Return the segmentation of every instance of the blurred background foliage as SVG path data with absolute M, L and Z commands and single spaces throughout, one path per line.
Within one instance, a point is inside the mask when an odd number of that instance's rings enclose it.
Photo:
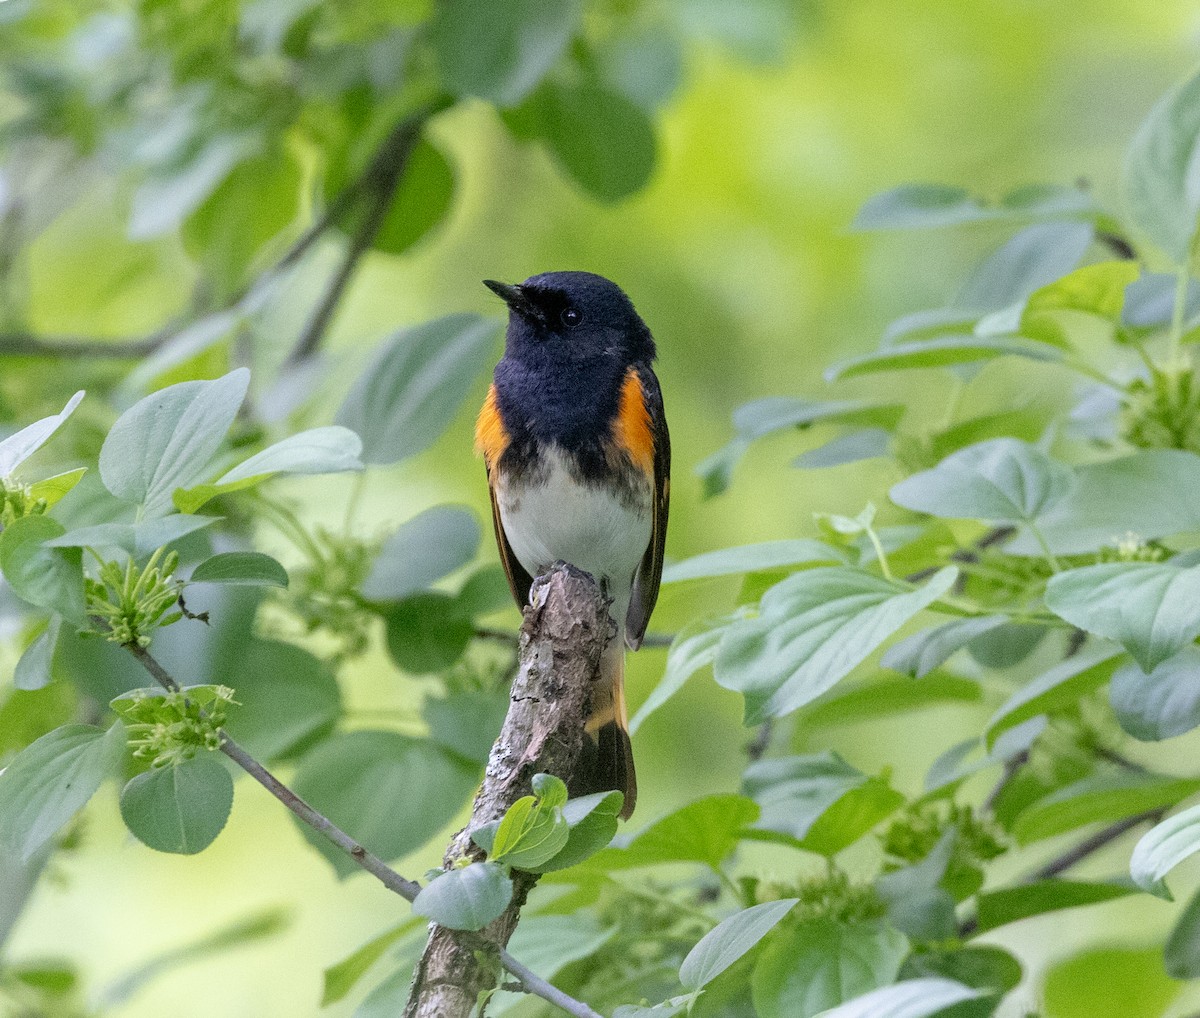
M 829 436 L 821 431 L 760 443 L 746 456 L 728 493 L 707 501 L 694 468 L 729 438 L 731 410 L 756 395 L 823 395 L 822 370 L 832 359 L 873 348 L 886 323 L 904 312 L 945 304 L 978 259 L 1010 231 L 985 224 L 957 232 L 853 234 L 847 226 L 867 196 L 906 180 L 948 181 L 991 196 L 1028 182 L 1086 183 L 1103 205 L 1116 206 L 1120 151 L 1154 99 L 1196 61 L 1200 21 L 1192 4 L 971 2 L 622 0 L 587 4 L 582 37 L 533 95 L 512 105 L 523 85 L 462 57 L 472 28 L 504 33 L 508 4 L 483 17 L 467 0 L 322 3 L 299 0 L 151 0 L 136 5 L 55 0 L 0 1 L 0 380 L 0 420 L 6 427 L 57 411 L 77 388 L 111 393 L 118 408 L 165 382 L 220 376 L 235 362 L 253 366 L 253 403 L 263 423 L 325 424 L 375 347 L 394 330 L 452 312 L 501 313 L 479 281 L 574 267 L 602 273 L 625 287 L 656 334 L 676 461 L 668 555 L 674 559 L 733 544 L 813 534 L 812 511 L 851 512 L 901 475 L 880 459 L 820 473 L 790 469 L 788 459 Z M 323 968 L 395 919 L 395 901 L 363 878 L 341 885 L 259 789 L 246 788 L 222 837 L 198 860 L 148 852 L 129 838 L 112 809 L 91 810 L 74 851 L 57 856 L 8 947 L 16 957 L 69 956 L 99 987 L 248 913 L 284 906 L 291 920 L 279 935 L 148 984 L 112 1014 L 312 1014 Z M 698 681 L 637 733 L 641 813 L 649 819 L 700 794 L 735 789 L 745 762 L 740 697 Z M 1113 950 L 1051 973 L 1044 999 L 1052 1014 L 1093 1014 L 1060 987 L 1099 980 L 1126 963 L 1145 1000 L 1171 996 L 1129 958 L 1166 928 L 1157 902 L 1137 897 L 1109 906 L 1110 932 L 1088 929 L 1074 912 L 1022 924 L 1016 933 L 1031 985 L 1082 943 L 1103 942 Z M 460 501 L 487 520 L 483 468 L 471 455 L 471 413 L 463 412 L 433 447 L 398 467 L 374 471 L 360 496 L 361 532 L 381 536 L 428 505 Z M 984 708 L 944 707 L 895 723 L 797 736 L 795 750 L 838 749 L 867 774 L 900 763 L 893 783 L 914 786 L 934 755 L 910 752 L 927 731 L 977 730 Z M 468 99 L 433 115 L 393 209 L 368 237 L 372 189 L 381 185 L 370 158 L 405 116 L 441 106 L 431 65 L 456 55 L 472 90 L 511 108 Z M 378 649 L 342 677 L 350 727 L 410 709 L 422 680 L 400 678 Z M 665 588 L 652 628 L 664 633 L 729 603 L 737 586 L 719 581 Z M 290 362 L 357 239 L 364 240 L 314 364 Z M 358 186 L 338 223 L 263 285 L 250 286 L 351 186 Z M 345 483 L 306 482 L 298 509 L 306 521 L 337 525 L 346 507 Z M 547 54 L 565 46 L 574 7 L 519 0 L 511 10 L 541 12 Z M 662 672 L 663 651 L 645 650 L 630 661 L 631 706 L 636 710 Z M 72 430 L 79 455 L 92 455 L 112 417 L 89 400 Z M 944 404 L 941 375 L 906 376 L 936 416 Z M 1012 401 L 1015 383 L 993 365 L 982 400 Z M 417 875 L 440 854 L 437 840 L 397 868 Z M 17 711 L 7 712 L 3 749 L 27 742 Z M 150 359 L 70 355 L 106 343 Z M 433 46 L 412 47 L 410 30 L 433 16 Z M 606 131 L 639 141 L 616 161 Z M 885 394 L 887 383 L 853 382 L 843 392 Z M 1042 1004 L 1032 988 L 1012 1006 Z M 70 354 L 48 361 L 42 342 Z M 354 997 L 325 1013 L 351 1014 Z

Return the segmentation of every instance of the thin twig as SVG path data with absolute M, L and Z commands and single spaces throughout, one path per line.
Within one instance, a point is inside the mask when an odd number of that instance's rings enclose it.
M 221 751 L 275 797 L 299 819 L 348 855 L 362 868 L 373 875 L 386 887 L 411 903 L 421 889 L 419 884 L 406 879 L 348 835 L 281 782 L 247 751 L 222 731 Z M 602 1018 L 593 1009 L 550 984 L 505 951 L 499 955 L 502 966 L 521 984 L 522 991 L 545 1000 L 577 1018 Z M 169 672 L 143 647 L 126 644 L 126 649 L 137 658 L 155 680 L 168 691 L 178 692 L 182 688 Z
M 1166 810 L 1161 808 L 1143 812 L 1110 825 L 1059 855 L 1032 873 L 1022 882 L 1029 883 L 1052 878 L 1069 869 L 1134 828 L 1145 822 L 1157 823 L 1165 814 Z

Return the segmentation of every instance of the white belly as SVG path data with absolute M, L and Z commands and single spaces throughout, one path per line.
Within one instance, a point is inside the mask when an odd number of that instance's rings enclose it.
M 602 487 L 579 483 L 571 474 L 560 453 L 546 452 L 546 472 L 530 483 L 506 484 L 503 476 L 499 479 L 497 493 L 501 519 L 509 542 L 518 561 L 534 578 L 560 559 L 586 571 L 603 583 L 613 599 L 613 616 L 623 622 L 634 574 L 649 544 L 651 535 L 652 492 L 648 483 L 632 497 L 618 497 Z

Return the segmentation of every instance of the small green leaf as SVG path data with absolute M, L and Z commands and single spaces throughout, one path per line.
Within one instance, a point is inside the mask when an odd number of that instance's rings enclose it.
M 947 592 L 956 580 L 957 568 L 943 568 L 922 587 L 913 589 L 856 569 L 831 566 L 798 573 L 775 585 L 763 597 L 758 618 L 737 622 L 726 630 L 719 647 L 714 668 L 717 683 L 746 695 L 746 725 L 788 713 L 814 700 L 847 674 L 902 625 Z
M 464 507 L 441 505 L 424 511 L 406 522 L 386 540 L 361 588 L 364 597 L 377 601 L 398 601 L 425 588 L 471 561 L 476 555 L 481 539 L 480 529 L 474 513 Z
M 0 481 L 10 477 L 17 468 L 47 442 L 72 414 L 84 397 L 85 392 L 81 390 L 74 394 L 62 411 L 57 414 L 42 419 L 0 441 Z
M 1025 844 L 1071 831 L 1091 823 L 1111 823 L 1151 810 L 1174 805 L 1200 789 L 1200 779 L 1178 778 L 1148 772 L 1106 768 L 1055 790 L 1035 801 L 1018 815 L 1012 829 L 1019 843 Z
M 537 0 L 514 0 L 498 7 L 476 0 L 451 0 L 438 6 L 429 31 L 443 87 L 456 96 L 477 96 L 503 108 L 514 105 L 530 94 L 557 61 L 581 26 L 582 3 L 572 0 L 547 6 Z
M 752 906 L 724 920 L 702 938 L 686 956 L 679 970 L 680 981 L 684 988 L 693 991 L 702 988 L 726 970 L 759 943 L 787 914 L 800 900 L 791 898 L 772 901 Z
M 447 217 L 453 202 L 455 187 L 454 171 L 445 156 L 432 144 L 422 137 L 411 152 L 393 202 L 373 242 L 375 249 L 395 255 L 404 253 L 434 229 Z
M 941 518 L 967 518 L 1016 523 L 1033 521 L 1065 497 L 1075 483 L 1071 467 L 1053 460 L 1036 447 L 1014 439 L 998 438 L 963 449 L 942 460 L 935 468 L 911 476 L 893 486 L 888 495 L 897 505 Z
M 450 929 L 465 930 L 479 930 L 501 915 L 507 907 L 512 897 L 513 884 L 503 867 L 491 862 L 474 862 L 465 867 L 448 871 L 437 877 L 422 889 L 413 903 L 413 912 Z
M 996 615 L 955 620 L 914 634 L 889 648 L 879 662 L 883 666 L 917 678 L 923 678 L 976 638 L 1007 623 L 1007 616 Z
M 954 1006 L 983 996 L 984 992 L 951 980 L 939 978 L 921 978 L 908 980 L 872 991 L 820 1014 L 818 1018 L 931 1018 Z
M 1136 844 L 1130 859 L 1130 872 L 1135 883 L 1144 890 L 1170 901 L 1171 897 L 1163 878 L 1177 865 L 1200 849 L 1200 806 L 1193 806 L 1162 821 L 1144 835 Z
M 225 826 L 233 802 L 233 782 L 228 770 L 208 752 L 176 765 L 153 769 L 135 777 L 123 789 L 120 800 L 121 813 L 127 827 L 144 844 L 158 851 L 181 854 L 196 854 L 211 844 Z
M 507 866 L 538 873 L 542 865 L 551 861 L 568 843 L 569 826 L 561 808 L 567 803 L 567 788 L 561 780 L 550 775 L 538 774 L 533 779 L 535 795 L 523 797 L 510 806 L 501 820 L 488 851 L 490 858 L 496 862 L 504 862 Z
M 898 343 L 873 352 L 840 361 L 826 370 L 824 378 L 829 382 L 887 371 L 950 366 L 1013 356 L 1039 361 L 1058 361 L 1064 358 L 1064 351 L 1056 346 L 1018 337 L 990 338 L 971 335 L 954 335 L 921 342 Z
M 1121 728 L 1141 741 L 1156 741 L 1182 735 L 1200 725 L 1200 649 L 1190 645 L 1174 656 L 1160 663 L 1147 674 L 1137 664 L 1128 664 L 1113 673 L 1108 697 Z
M 757 820 L 760 812 L 759 806 L 748 798 L 736 795 L 713 795 L 695 801 L 657 821 L 633 838 L 624 849 L 610 848 L 596 856 L 594 861 L 607 869 L 622 869 L 664 863 L 688 861 L 697 862 L 716 868 L 736 847 L 742 830 Z
M 714 661 L 719 643 L 724 631 L 724 625 L 736 617 L 731 615 L 719 620 L 706 620 L 690 623 L 679 632 L 669 648 L 663 676 L 630 722 L 629 731 L 631 735 L 635 733 L 648 716 L 664 704 L 679 691 L 690 677 Z
M 961 187 L 933 184 L 906 184 L 872 196 L 863 204 L 851 225 L 851 229 L 863 231 L 878 230 L 935 228 L 996 218 L 997 213 Z
M 978 896 L 978 931 L 983 932 L 1046 913 L 1110 901 L 1136 892 L 1131 885 L 1114 883 L 1094 883 L 1049 879 L 983 893 Z
M 958 828 L 952 827 L 945 831 L 922 860 L 882 875 L 875 880 L 876 892 L 886 905 L 888 922 L 896 929 L 915 940 L 939 942 L 955 938 L 958 929 L 955 913 L 956 898 L 943 885 L 958 838 Z
M 782 833 L 795 838 L 811 851 L 830 856 L 850 844 L 903 803 L 904 797 L 888 787 L 886 781 L 869 777 L 851 766 L 835 753 L 828 751 L 817 754 L 755 761 L 747 768 L 743 777 L 744 792 L 760 804 L 762 812 L 757 827 Z
M 1091 647 L 1063 661 L 1016 691 L 997 711 L 990 720 L 985 731 L 989 751 L 1004 733 L 1042 714 L 1050 714 L 1059 710 L 1075 708 L 1082 697 L 1104 685 L 1108 681 L 1122 654 L 1111 646 Z
M 188 488 L 181 488 L 173 492 L 173 505 L 182 512 L 193 512 L 216 496 L 246 489 L 279 474 L 315 475 L 363 470 L 363 465 L 359 458 L 362 451 L 362 443 L 358 436 L 347 428 L 335 425 L 308 430 L 288 437 L 252 456 L 211 483 Z
M 195 567 L 189 579 L 189 583 L 217 583 L 238 585 L 288 587 L 288 573 L 279 562 L 270 556 L 257 552 L 226 552 L 210 557 Z
M 99 471 L 105 487 L 118 498 L 141 504 L 144 518 L 153 519 L 173 512 L 172 496 L 177 488 L 185 488 L 204 477 L 245 397 L 250 378 L 248 369 L 240 368 L 214 381 L 190 381 L 173 385 L 147 396 L 121 415 L 108 434 L 99 454 Z
M 398 667 L 412 674 L 426 674 L 447 669 L 459 659 L 474 635 L 475 629 L 471 619 L 463 613 L 455 598 L 438 592 L 416 593 L 388 607 L 385 617 L 387 646 L 391 657 Z
M 338 412 L 337 422 L 358 434 L 363 442 L 362 460 L 369 464 L 397 463 L 428 448 L 451 422 L 477 377 L 490 362 L 498 330 L 496 321 L 469 314 L 454 314 L 400 332 L 383 345 L 352 388 Z
M 115 773 L 125 749 L 125 728 L 118 721 L 106 731 L 87 725 L 69 725 L 58 728 L 37 740 L 17 754 L 0 774 L 0 843 L 26 862 L 55 835 L 93 795 L 105 778 Z
M 0 532 L 0 570 L 17 597 L 29 604 L 56 612 L 72 622 L 83 624 L 85 609 L 81 550 L 77 548 L 61 548 L 50 545 L 51 541 L 64 533 L 63 526 L 47 516 L 28 516 L 17 520 Z
M 857 996 L 893 981 L 909 949 L 907 938 L 889 926 L 879 923 L 859 923 L 844 925 L 827 917 L 804 923 L 774 939 L 756 962 L 752 979 L 752 992 L 756 1013 L 763 1018 L 810 1018 Z
M 1175 980 L 1186 980 L 1200 977 L 1200 891 L 1196 892 L 1183 909 L 1169 935 L 1164 948 L 1164 966 L 1168 975 Z
M 53 679 L 51 667 L 62 622 L 61 616 L 55 615 L 51 618 L 46 627 L 24 650 L 14 670 L 12 681 L 15 689 L 29 691 L 41 689 L 50 684 Z
M 609 791 L 569 800 L 563 807 L 562 814 L 569 828 L 567 843 L 551 860 L 540 867 L 540 872 L 551 872 L 577 865 L 605 848 L 610 844 L 618 828 L 618 818 L 623 804 L 624 796 L 620 791 Z
M 139 523 L 103 523 L 77 528 L 46 541 L 47 548 L 119 548 L 135 556 L 149 555 L 156 549 L 173 543 L 197 531 L 219 522 L 220 517 L 200 516 L 177 514 Z
M 954 301 L 955 306 L 978 313 L 996 312 L 1009 308 L 1026 299 L 1037 290 L 1062 278 L 1077 266 L 1093 240 L 1094 230 L 1092 223 L 1067 221 L 1036 224 L 1021 230 L 976 268 Z
M 29 489 L 30 497 L 36 500 L 44 500 L 48 508 L 55 505 L 78 484 L 87 472 L 86 466 L 61 473 L 30 484 Z
M 1193 76 L 1169 92 L 1157 102 L 1131 141 L 1126 160 L 1124 185 L 1128 207 L 1137 226 L 1179 266 L 1187 263 L 1200 212 L 1200 192 L 1195 185 L 1195 168 L 1200 140 L 1200 76 Z
M 822 542 L 809 539 L 797 539 L 766 542 L 722 549 L 701 554 L 665 567 L 662 576 L 662 583 L 672 583 L 696 579 L 735 575 L 816 563 L 835 564 L 845 562 L 845 557 L 842 552 Z
M 1069 570 L 1051 577 L 1046 588 L 1045 601 L 1048 608 L 1068 622 L 1090 633 L 1120 642 L 1148 672 L 1192 642 L 1200 632 L 1200 566 L 1183 568 L 1167 563 L 1130 563 L 1102 564 Z

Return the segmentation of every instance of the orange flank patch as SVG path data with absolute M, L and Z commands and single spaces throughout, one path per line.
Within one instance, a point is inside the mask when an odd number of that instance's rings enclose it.
M 635 370 L 629 369 L 622 386 L 617 416 L 613 424 L 613 438 L 615 446 L 627 455 L 633 464 L 646 474 L 653 475 L 654 467 L 654 439 L 651 419 L 645 403 L 641 382 Z
M 488 394 L 477 418 L 475 437 L 475 448 L 477 453 L 483 456 L 489 470 L 495 465 L 509 444 L 509 437 L 498 408 L 495 386 L 491 385 Z

